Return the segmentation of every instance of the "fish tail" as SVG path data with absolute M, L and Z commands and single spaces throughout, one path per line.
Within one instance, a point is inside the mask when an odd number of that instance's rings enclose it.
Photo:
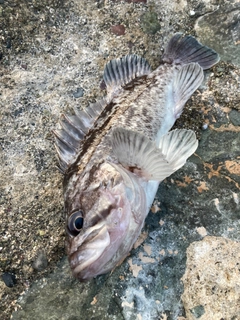
M 220 60 L 219 55 L 212 49 L 208 47 L 203 45 L 199 42 L 193 37 L 188 35 L 189 36 L 184 36 L 180 33 L 176 33 L 170 40 L 166 48 L 165 52 L 163 56 L 163 62 L 174 64 L 187 64 L 193 62 L 197 63 L 201 66 L 203 70 L 210 68 Z

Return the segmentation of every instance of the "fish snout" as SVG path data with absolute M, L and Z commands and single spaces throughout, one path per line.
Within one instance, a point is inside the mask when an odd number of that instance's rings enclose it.
M 95 226 L 90 228 L 83 234 L 76 237 L 69 243 L 68 251 L 69 260 L 73 275 L 80 280 L 86 280 L 96 275 L 98 265 L 97 261 L 101 256 L 109 245 L 110 243 L 110 236 L 107 227 L 105 223 L 101 222 Z

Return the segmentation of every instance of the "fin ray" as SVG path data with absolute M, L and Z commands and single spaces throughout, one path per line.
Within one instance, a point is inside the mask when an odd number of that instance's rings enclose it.
M 84 135 L 80 128 L 73 122 L 69 116 L 63 115 L 62 114 L 61 123 L 61 124 L 65 132 L 66 132 L 70 135 L 77 140 L 78 140 L 82 139 Z
M 60 128 L 53 131 L 55 138 L 55 146 L 57 150 L 59 165 L 61 171 L 66 172 L 67 170 L 76 160 L 81 150 L 82 146 L 82 141 L 97 120 L 102 111 L 107 105 L 107 101 L 105 98 L 103 99 L 91 104 L 84 110 L 79 111 L 75 109 L 75 114 L 70 116 L 62 115 L 59 124 Z
M 180 64 L 187 64 L 193 62 L 198 63 L 203 69 L 203 70 L 207 69 L 211 67 L 219 61 L 219 55 L 212 49 L 208 47 L 203 45 L 199 42 L 192 36 L 184 36 L 180 33 L 176 33 L 170 40 L 165 50 L 163 57 L 163 61 L 167 63 Z
M 107 91 L 110 92 L 117 88 L 121 88 L 129 83 L 134 79 L 148 74 L 151 72 L 151 68 L 147 60 L 139 56 L 135 55 L 127 55 L 121 58 L 110 60 L 105 66 L 103 78 L 105 83 L 107 87 Z
M 176 103 L 174 113 L 175 117 L 178 118 L 181 114 L 184 106 L 187 101 L 195 91 L 200 85 L 204 79 L 203 70 L 198 63 L 191 63 L 181 67 L 181 69 L 176 72 L 173 81 L 172 85 L 175 103 Z
M 112 137 L 112 146 L 113 152 L 121 164 L 129 170 L 142 177 L 148 180 L 153 180 L 162 181 L 182 166 L 183 166 L 187 159 L 196 149 L 199 144 L 193 131 L 184 129 L 171 131 L 166 135 L 161 138 L 158 149 L 155 144 L 142 134 L 137 132 L 128 130 L 121 128 L 117 128 L 113 130 Z
M 180 129 L 176 129 L 169 132 L 160 139 L 159 147 L 162 151 L 168 162 L 171 163 L 175 171 L 184 165 L 188 157 L 190 157 L 196 150 L 198 146 L 198 142 L 195 134 L 192 130 Z

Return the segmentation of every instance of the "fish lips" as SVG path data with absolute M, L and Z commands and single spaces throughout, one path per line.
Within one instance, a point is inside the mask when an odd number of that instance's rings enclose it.
M 81 280 L 87 280 L 88 278 L 92 278 L 92 274 L 97 271 L 92 270 L 91 266 L 93 266 L 95 261 L 104 253 L 105 249 L 109 246 L 110 242 L 110 237 L 107 226 L 104 222 L 101 222 L 96 225 L 85 230 L 83 234 L 81 233 L 77 236 L 71 239 L 67 249 L 68 253 L 69 260 L 73 275 Z

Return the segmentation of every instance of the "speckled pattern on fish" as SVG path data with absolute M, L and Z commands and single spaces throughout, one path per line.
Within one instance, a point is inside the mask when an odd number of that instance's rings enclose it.
M 83 110 L 75 110 L 75 114 L 70 116 L 62 116 L 59 127 L 54 133 L 60 168 L 64 175 L 64 193 L 67 237 L 66 244 L 70 265 L 74 276 L 80 280 L 86 280 L 114 269 L 128 254 L 141 231 L 160 182 L 184 165 L 188 157 L 196 150 L 198 144 L 194 131 L 182 129 L 169 131 L 181 113 L 186 102 L 203 81 L 203 70 L 209 68 L 219 61 L 218 53 L 200 44 L 195 38 L 177 33 L 171 38 L 163 56 L 161 65 L 152 73 L 149 63 L 143 58 L 135 55 L 130 55 L 108 62 L 104 70 L 104 79 L 107 89 L 107 96 Z

